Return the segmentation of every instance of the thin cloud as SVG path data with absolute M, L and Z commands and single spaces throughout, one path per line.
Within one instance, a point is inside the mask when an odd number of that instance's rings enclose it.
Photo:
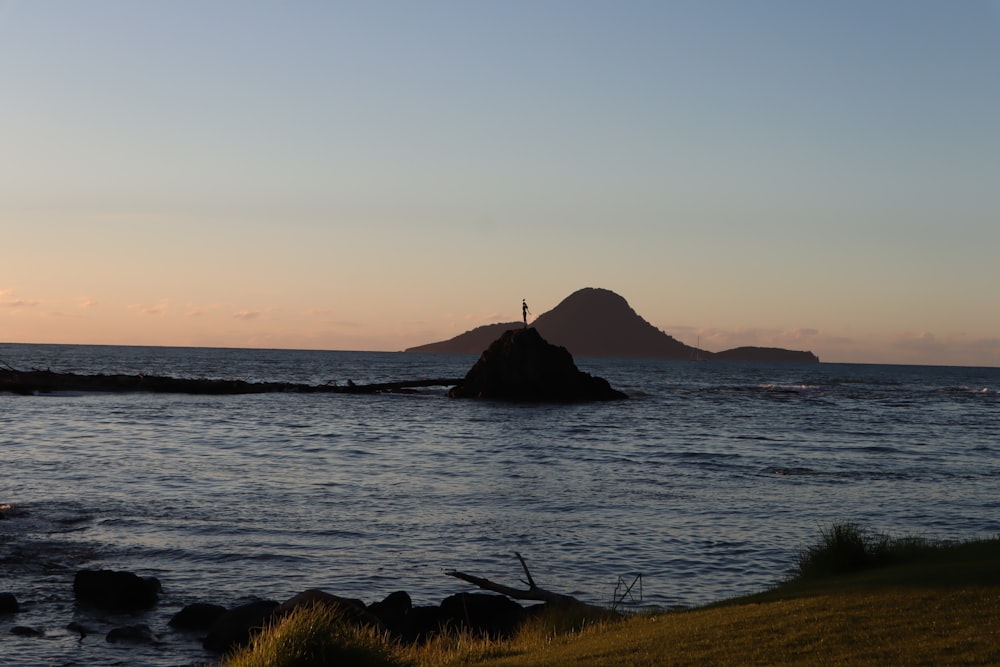
M 713 327 L 699 328 L 682 326 L 674 328 L 674 332 L 680 332 L 683 340 L 693 343 L 692 338 L 699 339 L 703 347 L 716 350 L 721 350 L 739 347 L 784 347 L 801 348 L 833 343 L 850 342 L 845 339 L 839 339 L 825 334 L 820 330 L 814 328 L 800 327 L 789 329 L 747 328 L 722 329 Z M 666 333 L 672 333 L 669 328 Z
M 813 339 L 819 336 L 821 332 L 819 330 L 811 328 L 796 328 L 789 331 L 785 332 L 784 337 L 790 340 L 806 340 Z
M 216 304 L 200 305 L 189 303 L 185 305 L 184 317 L 191 318 L 199 318 L 210 314 L 228 310 L 230 307 L 223 304 Z
M 939 340 L 933 333 L 925 331 L 916 334 L 908 332 L 896 336 L 892 343 L 896 348 L 916 352 L 923 354 L 929 353 L 936 354 L 943 352 L 954 344 L 949 341 Z
M 0 301 L 0 306 L 14 309 L 34 307 L 40 305 L 40 302 L 31 300 L 17 299 L 9 300 Z
M 1000 337 L 978 337 L 972 338 L 964 334 L 949 334 L 941 335 L 926 331 L 916 333 L 910 332 L 899 333 L 890 340 L 887 354 L 894 356 L 896 362 L 911 363 L 928 363 L 969 366 L 1000 365 Z
M 0 300 L 0 307 L 3 307 L 13 309 L 30 308 L 40 305 L 40 301 L 17 298 L 4 298 Z M 14 290 L 8 288 L 0 290 L 0 297 L 10 297 L 14 295 Z
M 503 321 L 501 312 L 492 312 L 487 314 L 467 314 L 463 316 L 463 321 L 484 324 L 499 323 Z
M 246 321 L 255 320 L 261 317 L 262 313 L 258 311 L 241 310 L 233 314 L 232 317 L 235 319 Z
M 1000 338 L 994 337 L 987 338 L 979 338 L 971 340 L 967 345 L 969 348 L 982 350 L 995 351 L 1000 350 Z
M 332 319 L 338 313 L 336 310 L 328 308 L 314 308 L 303 311 L 303 314 L 309 317 L 313 317 L 320 318 L 319 323 L 323 325 L 338 328 L 356 329 L 363 327 L 362 323 L 355 321 Z
M 163 300 L 159 303 L 154 305 L 136 304 L 131 304 L 127 307 L 144 316 L 155 317 L 164 315 L 169 307 L 169 300 Z
M 91 298 L 87 297 L 80 297 L 77 301 L 78 308 L 83 309 L 91 309 L 97 307 L 98 303 L 97 301 Z
M 53 311 L 48 313 L 49 316 L 56 318 L 62 318 L 80 320 L 85 320 L 89 318 L 89 316 L 73 312 Z
M 935 344 L 936 340 L 936 336 L 931 332 L 924 331 L 919 333 L 906 332 L 899 334 L 895 337 L 897 344 L 923 346 L 929 344 Z

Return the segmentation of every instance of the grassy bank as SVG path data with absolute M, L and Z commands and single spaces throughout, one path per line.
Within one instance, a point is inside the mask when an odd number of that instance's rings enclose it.
M 452 665 L 515 666 L 599 665 L 638 666 L 707 664 L 720 665 L 775 664 L 878 665 L 1000 664 L 1000 538 L 946 546 L 868 534 L 856 526 L 843 524 L 823 533 L 820 542 L 802 552 L 798 570 L 788 582 L 757 595 L 729 600 L 702 608 L 593 623 L 569 632 L 561 621 L 544 620 L 524 629 L 516 639 L 508 642 L 485 642 L 466 637 L 447 637 L 425 647 L 392 647 L 376 641 L 370 664 L 356 660 L 348 663 L 313 661 L 280 662 L 250 651 L 234 666 L 351 664 L 410 665 L 420 667 Z

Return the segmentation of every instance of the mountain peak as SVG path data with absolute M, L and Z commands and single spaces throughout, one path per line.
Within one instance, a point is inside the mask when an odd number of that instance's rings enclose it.
M 539 316 L 532 324 L 549 340 L 568 349 L 575 355 L 594 356 L 692 358 L 694 350 L 670 337 L 639 316 L 623 297 L 607 289 L 587 287 L 572 293 L 550 311 Z

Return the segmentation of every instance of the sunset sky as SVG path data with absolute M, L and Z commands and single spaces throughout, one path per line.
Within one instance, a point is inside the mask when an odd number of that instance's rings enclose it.
M 275 2 L 191 0 L 0 0 L 0 341 L 393 350 L 447 338 L 482 324 L 519 319 L 522 297 L 538 316 L 582 286 L 613 289 L 649 322 L 682 341 L 714 350 L 753 344 L 813 350 L 823 360 L 1000 366 L 1000 1 L 872 0 L 455 1 Z

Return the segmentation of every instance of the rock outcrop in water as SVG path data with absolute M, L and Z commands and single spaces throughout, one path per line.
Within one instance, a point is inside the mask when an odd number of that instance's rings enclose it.
M 73 586 L 74 596 L 78 602 L 106 610 L 133 611 L 153 607 L 157 602 L 161 587 L 159 580 L 154 577 L 141 577 L 131 572 L 107 570 L 82 570 L 76 573 Z
M 626 395 L 613 389 L 605 379 L 580 371 L 576 366 L 571 355 L 565 348 L 552 345 L 544 340 L 534 327 L 509 330 L 487 348 L 459 385 L 450 390 L 448 395 L 457 398 L 480 398 L 534 402 L 573 402 L 625 399 Z

